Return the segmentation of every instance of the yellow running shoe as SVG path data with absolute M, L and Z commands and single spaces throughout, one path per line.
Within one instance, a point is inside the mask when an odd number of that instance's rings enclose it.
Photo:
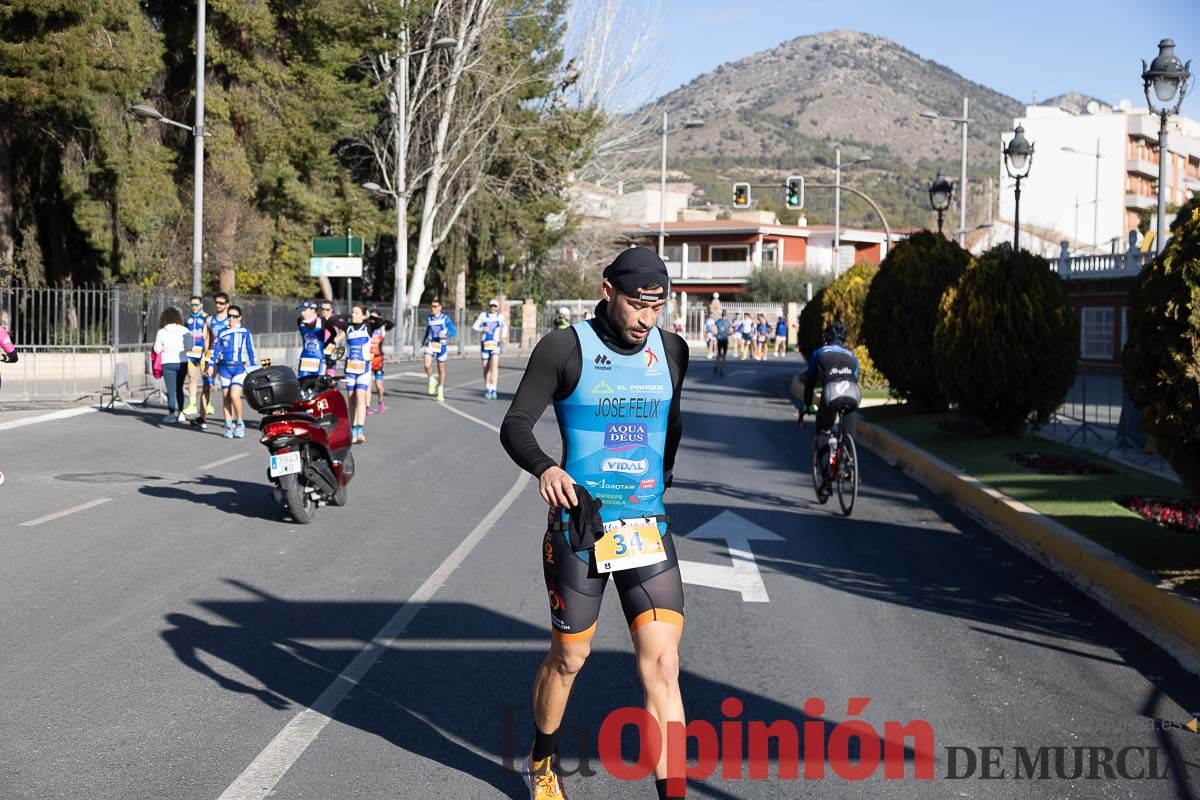
M 437 388 L 437 378 L 432 376 L 428 378 L 427 390 L 427 394 L 434 395 Z
M 541 800 L 548 798 L 568 800 L 561 778 L 552 764 L 553 756 L 549 756 L 539 761 L 532 762 L 530 757 L 526 758 L 523 767 L 522 776 L 530 792 L 530 800 Z
M 445 397 L 444 394 L 444 387 L 438 385 L 436 392 L 436 398 L 438 402 L 444 402 Z
M 196 402 L 192 397 L 182 411 L 182 413 L 188 416 L 192 416 L 196 415 L 197 411 L 197 407 Z
M 214 407 L 210 400 L 206 405 L 206 409 L 207 415 L 214 415 L 215 411 Z

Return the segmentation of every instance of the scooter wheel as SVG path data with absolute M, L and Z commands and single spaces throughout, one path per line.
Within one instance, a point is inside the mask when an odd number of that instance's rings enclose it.
M 310 524 L 313 520 L 317 506 L 311 495 L 296 475 L 287 475 L 280 478 L 280 488 L 284 496 L 284 505 L 297 524 Z

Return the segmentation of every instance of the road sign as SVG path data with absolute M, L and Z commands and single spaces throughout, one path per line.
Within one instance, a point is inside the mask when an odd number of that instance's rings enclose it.
M 325 256 L 319 257 L 315 256 L 310 258 L 310 277 L 331 277 L 354 278 L 362 276 L 362 257 L 337 257 Z
M 363 253 L 363 238 L 350 236 L 327 236 L 313 238 L 311 245 L 311 255 L 315 257 L 321 256 L 342 257 L 361 257 Z
M 726 509 L 719 515 L 688 534 L 686 539 L 725 539 L 732 563 L 728 566 L 679 560 L 682 581 L 690 584 L 728 590 L 740 593 L 744 602 L 769 602 L 769 597 L 750 546 L 750 541 L 784 541 L 781 537 Z

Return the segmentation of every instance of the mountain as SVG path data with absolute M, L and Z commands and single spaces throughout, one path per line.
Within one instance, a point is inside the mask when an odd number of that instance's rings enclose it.
M 1078 92 L 1067 92 L 1048 99 L 1040 103 L 1041 105 L 1058 107 L 1073 114 L 1083 114 L 1090 103 L 1095 102 L 1101 106 L 1113 107 L 1112 104 L 1089 95 Z
M 706 73 L 660 99 L 676 121 L 700 115 L 707 125 L 673 134 L 669 144 L 672 170 L 687 172 L 713 199 L 727 204 L 732 180 L 781 181 L 790 173 L 803 174 L 809 182 L 833 179 L 834 143 L 841 143 L 843 162 L 870 154 L 871 162 L 843 172 L 843 180 L 869 193 L 879 202 L 893 227 L 932 224 L 926 189 L 939 168 L 957 183 L 961 160 L 961 130 L 958 125 L 918 117 L 927 108 L 946 116 L 961 116 L 963 96 L 969 98 L 968 163 L 972 191 L 968 203 L 969 223 L 987 218 L 985 180 L 998 177 L 1001 135 L 1025 109 L 1020 102 L 972 81 L 885 38 L 848 29 L 800 37 Z M 832 222 L 832 197 L 819 191 L 807 193 L 809 222 Z M 865 203 L 843 195 L 849 224 L 878 224 Z M 777 192 L 759 191 L 768 207 L 777 201 Z

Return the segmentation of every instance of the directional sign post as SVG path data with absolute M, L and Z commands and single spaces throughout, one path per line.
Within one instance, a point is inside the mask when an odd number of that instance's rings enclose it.
M 739 592 L 744 602 L 769 602 L 769 597 L 750 546 L 750 541 L 784 541 L 781 537 L 730 511 L 726 510 L 687 535 L 688 539 L 726 540 L 732 564 L 728 566 L 680 560 L 679 565 L 683 582 L 690 584 Z

